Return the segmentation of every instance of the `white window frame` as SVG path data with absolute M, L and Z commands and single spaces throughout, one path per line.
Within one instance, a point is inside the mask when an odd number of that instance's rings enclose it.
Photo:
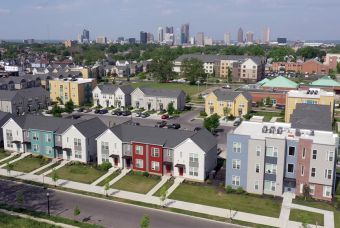
M 334 160 L 334 153 L 335 155 L 334 151 L 328 151 L 327 154 L 327 161 L 333 162 Z
M 232 178 L 232 185 L 235 186 L 240 186 L 240 176 L 237 176 L 233 175 Z
M 239 142 L 233 142 L 233 152 L 236 153 L 241 153 L 241 143 Z
M 262 150 L 261 146 L 256 146 L 256 154 L 257 156 L 261 156 L 261 148 Z
M 273 164 L 267 163 L 265 165 L 265 173 L 269 174 L 273 174 L 276 175 L 277 171 L 277 164 Z
M 315 193 L 315 185 L 314 184 L 310 184 L 309 187 L 309 191 L 310 189 L 309 193 L 312 197 Z
M 323 197 L 331 198 L 332 196 L 332 187 L 330 186 L 323 186 Z
M 138 159 L 134 160 L 136 161 L 136 168 L 137 168 L 141 169 L 144 168 L 144 160 L 142 159 Z
M 39 151 L 39 145 L 37 144 L 33 144 L 33 151 L 35 152 Z
M 196 176 L 197 178 L 198 174 L 198 167 L 191 167 L 190 165 L 189 170 L 189 175 L 192 176 Z
M 237 159 L 233 159 L 232 162 L 232 167 L 233 169 L 237 169 L 237 170 L 241 169 L 241 160 Z
M 189 153 L 189 162 L 198 163 L 198 154 L 194 153 Z
M 82 151 L 78 150 L 75 150 L 74 153 L 74 157 L 78 159 L 82 159 Z
M 160 169 L 160 163 L 156 161 L 152 161 L 151 164 L 151 170 L 155 171 L 159 171 Z
M 259 181 L 255 181 L 254 184 L 254 190 L 259 190 Z
M 266 156 L 271 157 L 278 157 L 278 148 L 274 147 L 267 147 Z
M 267 180 L 264 181 L 264 187 L 265 185 L 264 189 L 267 191 L 270 191 L 275 192 L 276 190 L 276 182 Z
M 45 137 L 46 142 L 51 142 L 52 140 L 52 138 L 50 134 L 46 134 Z
M 144 150 L 143 146 L 137 145 L 135 147 L 135 153 L 139 155 L 143 155 L 144 153 L 143 148 Z
M 151 156 L 154 157 L 160 157 L 160 152 L 159 148 L 152 147 L 151 150 Z
M 318 150 L 314 149 L 312 151 L 312 159 L 315 160 L 317 159 L 317 151 Z M 315 151 L 315 154 L 314 153 Z M 315 156 L 315 159 L 314 157 Z
M 260 173 L 261 169 L 260 167 L 260 163 L 256 163 L 258 164 L 255 164 L 255 171 L 256 173 Z
M 329 169 L 325 169 L 325 179 L 332 179 L 333 174 L 333 170 Z

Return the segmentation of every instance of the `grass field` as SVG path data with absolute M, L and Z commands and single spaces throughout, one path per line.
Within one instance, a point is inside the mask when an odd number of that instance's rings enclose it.
M 49 170 L 50 170 L 58 166 L 58 164 L 59 166 L 61 162 L 59 161 L 53 164 L 48 167 L 47 167 L 44 169 L 40 170 L 40 171 L 35 173 L 36 175 L 40 175 L 48 171 Z
M 46 223 L 39 222 L 29 219 L 19 217 L 6 214 L 2 213 L 0 213 L 0 227 L 13 228 L 28 228 L 32 227 L 47 228 L 53 228 L 58 226 L 51 225 Z
M 263 121 L 268 122 L 273 118 L 271 117 L 279 117 L 283 118 L 283 117 L 282 113 L 278 112 L 273 112 L 257 111 L 252 111 L 251 114 L 257 116 L 264 116 L 264 117 Z
M 0 162 L 0 165 L 4 164 L 13 160 L 21 156 L 19 154 L 17 155 L 7 159 L 4 161 Z
M 167 191 L 173 184 L 174 183 L 174 179 L 172 178 L 166 182 L 154 195 L 155 196 L 161 197 L 160 196 L 161 192 L 161 188 L 165 187 Z
M 1 160 L 11 155 L 10 154 L 10 153 L 3 150 L 0 150 L 0 160 Z
M 13 170 L 16 171 L 28 173 L 41 167 L 51 162 L 51 159 L 39 156 L 36 156 L 30 155 L 14 163 L 13 164 Z
M 309 224 L 311 224 L 323 226 L 324 224 L 324 215 L 322 214 L 312 212 L 296 209 L 291 209 L 289 219 L 293 221 Z
M 147 177 L 143 176 L 140 174 L 131 174 L 129 173 L 117 182 L 111 186 L 112 188 L 122 190 L 145 194 L 151 190 L 160 180 L 161 179 L 157 176 L 151 176 Z
M 219 190 L 213 186 L 204 186 L 200 184 L 194 184 L 182 183 L 168 198 L 189 202 L 211 206 L 235 210 L 278 218 L 280 213 L 282 199 L 278 198 L 275 199 L 271 198 L 267 198 L 263 197 L 244 194 L 233 194 L 235 193 L 226 194 L 223 189 Z
M 76 164 L 68 164 L 56 170 L 59 179 L 63 179 L 78 182 L 89 184 L 93 182 L 100 177 L 106 173 L 106 171 L 100 170 L 92 166 L 78 163 L 74 163 Z M 52 176 L 52 172 L 51 174 L 48 176 Z
M 103 186 L 108 182 L 109 182 L 119 175 L 121 172 L 119 171 L 115 171 L 117 172 L 114 172 L 110 175 L 104 179 L 104 180 L 97 184 L 99 186 Z

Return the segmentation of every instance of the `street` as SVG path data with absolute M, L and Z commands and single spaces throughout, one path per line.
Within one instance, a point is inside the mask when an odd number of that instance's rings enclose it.
M 139 227 L 140 218 L 144 215 L 150 216 L 150 227 L 155 228 L 159 227 L 166 228 L 184 227 L 189 228 L 226 228 L 237 227 L 233 225 L 194 217 L 185 216 L 180 214 L 169 213 L 162 211 L 110 201 L 65 192 L 55 191 L 49 188 L 50 200 L 50 206 L 51 214 L 72 219 L 74 219 L 73 210 L 77 205 L 81 212 L 78 219 L 107 227 L 120 227 L 135 228 Z M 47 212 L 47 202 L 46 191 L 40 187 L 23 184 L 0 179 L 0 202 L 11 205 L 17 205 L 16 200 L 17 192 L 23 192 L 24 196 L 24 207 L 36 211 L 42 211 Z

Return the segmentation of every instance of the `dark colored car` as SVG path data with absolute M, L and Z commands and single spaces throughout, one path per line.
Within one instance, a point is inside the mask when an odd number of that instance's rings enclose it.
M 156 123 L 155 127 L 162 128 L 166 126 L 167 124 L 167 122 L 165 121 L 159 121 L 161 122 L 157 122 L 157 125 Z
M 194 130 L 196 132 L 202 129 L 201 127 L 195 127 Z
M 86 109 L 85 108 L 83 112 L 85 113 L 88 113 L 92 111 L 91 109 L 87 108 Z
M 277 104 L 275 105 L 276 109 L 284 110 L 285 109 L 285 105 Z
M 131 111 L 123 111 L 122 114 L 122 116 L 127 116 L 131 115 Z
M 82 116 L 79 115 L 72 115 L 72 119 L 78 119 Z
M 136 115 L 136 117 L 141 117 L 142 113 L 141 112 L 137 112 Z
M 163 114 L 161 117 L 161 119 L 169 119 L 169 115 L 167 114 Z
M 146 118 L 150 116 L 150 114 L 146 112 L 144 113 L 142 113 L 141 116 L 142 118 Z
M 99 111 L 99 114 L 104 114 L 108 113 L 108 110 L 107 109 L 103 109 Z
M 112 115 L 121 116 L 123 112 L 118 110 L 116 110 L 112 112 Z
M 94 113 L 97 114 L 99 114 L 101 110 L 99 109 L 95 109 Z
M 167 127 L 170 129 L 178 129 L 182 126 L 181 125 L 177 123 L 172 123 L 174 124 L 169 124 Z
M 84 112 L 85 109 L 84 108 L 80 108 L 79 107 L 78 112 Z
M 239 126 L 241 124 L 242 120 L 241 118 L 238 118 L 234 121 L 233 126 Z
M 136 122 L 129 122 L 128 124 L 132 125 L 133 126 L 140 126 L 140 123 Z

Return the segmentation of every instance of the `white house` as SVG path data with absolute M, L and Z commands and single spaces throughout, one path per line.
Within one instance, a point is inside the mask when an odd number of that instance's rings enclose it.
M 23 119 L 23 117 L 19 117 L 15 120 L 11 118 L 2 126 L 4 142 L 4 149 L 7 151 L 14 152 L 18 152 L 22 153 L 25 152 L 24 148 L 22 144 L 23 140 L 23 130 L 20 123 Z
M 92 92 L 94 104 L 97 106 L 99 105 L 103 107 L 127 107 L 131 105 L 131 93 L 134 89 L 132 87 L 128 85 L 122 86 L 118 86 L 107 84 L 103 84 L 105 85 L 98 85 L 94 88 Z

